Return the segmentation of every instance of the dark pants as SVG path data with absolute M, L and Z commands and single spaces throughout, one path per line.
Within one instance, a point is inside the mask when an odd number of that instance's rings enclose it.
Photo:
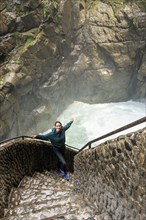
M 65 172 L 67 172 L 66 163 L 65 158 L 64 160 L 65 150 L 65 145 L 61 147 L 54 147 L 53 145 L 53 151 L 57 159 L 57 168 L 63 170 Z

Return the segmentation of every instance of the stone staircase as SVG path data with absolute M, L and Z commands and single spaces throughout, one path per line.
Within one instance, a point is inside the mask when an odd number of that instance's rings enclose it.
M 91 207 L 76 194 L 73 189 L 73 184 L 74 180 L 73 178 L 73 174 L 70 174 L 70 180 L 68 181 L 64 180 L 63 176 L 58 174 L 54 171 L 49 172 L 45 171 L 42 173 L 36 173 L 31 177 L 26 177 L 22 180 L 17 188 L 13 188 L 10 194 L 9 199 L 9 203 L 8 208 L 5 212 L 5 216 L 2 220 L 42 220 L 40 219 L 47 220 L 101 220 L 100 216 L 95 211 L 93 207 Z

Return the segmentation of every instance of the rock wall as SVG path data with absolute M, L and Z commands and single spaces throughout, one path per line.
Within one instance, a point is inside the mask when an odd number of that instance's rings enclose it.
M 45 169 L 49 170 L 53 169 L 52 170 L 56 169 L 56 159 L 52 153 L 51 149 L 51 145 L 41 141 L 29 140 L 21 140 L 13 142 L 2 145 L 0 149 L 0 217 L 2 217 L 4 213 L 4 209 L 7 207 L 9 194 L 12 187 L 17 187 L 20 182 L 24 176 L 28 176 L 32 175 L 35 171 L 41 172 Z M 76 153 L 76 151 L 67 148 L 66 151 L 66 158 L 67 166 L 69 171 L 73 172 L 73 159 Z
M 118 220 L 125 220 L 129 219 L 142 220 L 146 219 L 146 174 L 146 129 L 133 133 L 128 134 L 125 136 L 117 137 L 119 138 L 101 144 L 93 149 L 88 149 L 81 152 L 75 156 L 74 165 L 74 170 L 75 190 L 84 197 L 88 199 L 91 204 L 102 214 L 107 213 L 107 219 Z
M 20 135 L 37 133 L 49 127 L 66 106 L 75 100 L 92 103 L 114 102 L 125 101 L 132 98 L 139 99 L 145 98 L 146 78 L 146 14 L 143 6 L 134 4 L 119 4 L 116 8 L 111 4 L 107 4 L 103 1 L 67 0 L 5 0 L 7 1 L 0 0 L 0 96 L 0 139 L 16 135 Z

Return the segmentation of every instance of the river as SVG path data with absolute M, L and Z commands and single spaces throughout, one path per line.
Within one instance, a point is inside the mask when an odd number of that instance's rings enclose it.
M 141 118 L 146 116 L 146 106 L 144 102 L 136 102 L 131 100 L 126 102 L 113 103 L 99 104 L 89 104 L 75 101 L 70 105 L 68 107 L 58 118 L 64 125 L 72 118 L 76 119 L 75 120 L 70 129 L 66 133 L 66 143 L 77 148 L 81 148 L 89 141 L 116 129 Z M 135 131 L 146 126 L 146 124 L 144 123 L 119 133 L 108 138 L 107 139 L 111 139 L 120 135 L 128 133 L 132 131 Z M 102 141 L 95 143 L 97 144 L 105 141 L 106 139 L 103 139 Z

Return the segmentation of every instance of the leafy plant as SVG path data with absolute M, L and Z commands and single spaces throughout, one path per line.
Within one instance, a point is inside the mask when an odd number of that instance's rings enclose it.
M 30 37 L 29 37 L 26 42 L 25 45 L 27 47 L 32 44 L 32 43 L 34 40 L 34 38 Z
M 18 65 L 20 64 L 20 60 L 18 59 L 14 62 Z

